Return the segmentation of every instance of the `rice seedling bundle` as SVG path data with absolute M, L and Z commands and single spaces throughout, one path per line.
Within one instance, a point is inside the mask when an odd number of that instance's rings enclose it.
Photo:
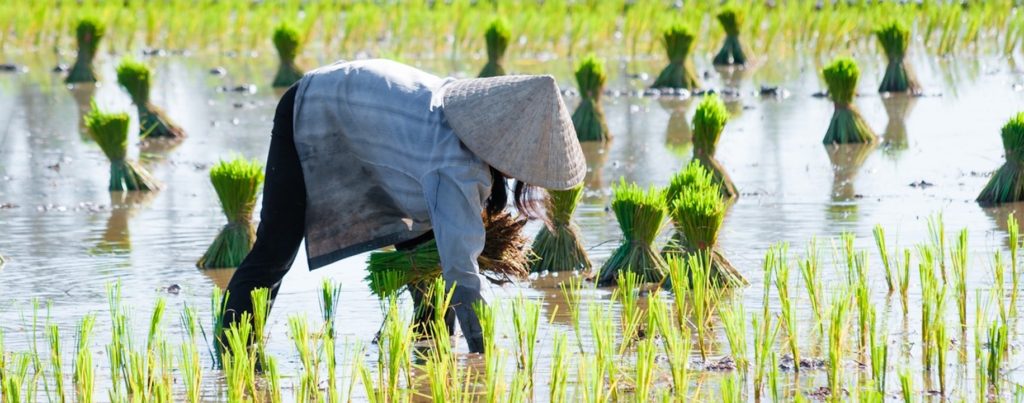
M 745 65 L 747 61 L 746 51 L 739 39 L 739 33 L 742 28 L 745 17 L 744 11 L 734 6 L 725 6 L 716 16 L 726 33 L 726 38 L 721 49 L 716 55 L 713 60 L 713 65 Z
M 693 63 L 689 56 L 695 45 L 695 34 L 691 27 L 677 23 L 667 28 L 662 35 L 663 43 L 670 61 L 669 65 L 664 68 L 651 86 L 653 88 L 667 88 L 692 90 L 700 86 Z
M 149 95 L 152 82 L 152 71 L 148 66 L 140 62 L 131 60 L 125 60 L 117 68 L 118 83 L 126 89 L 137 108 L 139 119 L 139 132 L 141 138 L 182 138 L 186 135 L 183 130 L 172 122 L 161 109 L 150 103 Z
M 1002 128 L 1001 133 L 1005 153 L 1006 163 L 995 172 L 977 198 L 978 202 L 983 205 L 994 205 L 1024 200 L 1024 111 L 1011 118 Z
M 255 226 L 252 221 L 251 217 L 254 210 L 259 192 L 264 180 L 263 166 L 254 160 L 249 161 L 239 157 L 229 161 L 221 161 L 210 170 L 210 178 L 228 222 L 198 262 L 197 266 L 204 269 L 237 267 L 248 254 L 255 240 Z
M 501 18 L 492 21 L 485 30 L 486 51 L 488 60 L 478 75 L 481 78 L 500 76 L 507 74 L 503 64 L 506 51 L 511 39 L 511 33 L 507 21 Z
M 525 219 L 513 217 L 508 211 L 489 217 L 485 217 L 486 236 L 484 249 L 477 261 L 481 274 L 491 282 L 497 284 L 502 284 L 527 277 L 530 271 L 530 259 L 526 251 L 527 239 L 522 233 L 522 228 L 527 223 Z M 368 274 L 366 278 L 372 293 L 380 297 L 391 295 L 412 284 L 429 284 L 441 274 L 441 263 L 436 241 L 431 240 L 411 250 L 380 251 L 371 253 L 368 259 Z
M 85 17 L 78 20 L 76 27 L 76 37 L 78 48 L 77 58 L 66 79 L 65 82 L 70 84 L 77 83 L 92 83 L 98 81 L 93 65 L 93 61 L 98 50 L 99 44 L 105 33 L 105 24 L 97 18 L 89 17 Z
M 611 136 L 605 118 L 604 113 L 600 100 L 607 78 L 603 63 L 593 55 L 589 55 L 582 60 L 575 71 L 575 75 L 579 88 L 581 98 L 580 103 L 572 115 L 572 121 L 578 137 L 581 142 L 592 141 L 607 141 Z
M 913 71 L 907 63 L 906 55 L 911 36 L 910 30 L 904 22 L 893 21 L 879 27 L 875 32 L 876 37 L 883 48 L 888 61 L 885 73 L 878 92 L 904 92 L 916 94 L 921 92 L 921 88 Z
M 628 184 L 623 180 L 612 188 L 613 196 L 612 207 L 625 239 L 600 269 L 597 279 L 597 286 L 606 286 L 615 284 L 619 271 L 631 271 L 637 274 L 642 282 L 660 282 L 665 278 L 666 266 L 665 260 L 654 249 L 653 242 L 662 229 L 667 215 L 667 211 L 662 192 L 652 187 L 646 190 L 632 182 Z
M 583 185 L 571 189 L 567 190 L 548 190 L 547 213 L 549 225 L 544 225 L 536 237 L 531 248 L 536 257 L 531 263 L 531 271 L 536 272 L 550 271 L 554 272 L 561 271 L 589 270 L 592 266 L 581 241 L 580 229 L 571 217 L 582 197 Z
M 158 185 L 147 170 L 133 161 L 127 159 L 129 116 L 125 113 L 109 113 L 101 111 L 94 102 L 93 108 L 85 117 L 86 125 L 92 138 L 100 147 L 111 163 L 109 184 L 108 189 L 112 191 L 148 191 L 158 189 Z
M 300 79 L 304 73 L 296 64 L 295 60 L 301 48 L 301 36 L 298 30 L 290 24 L 286 23 L 282 23 L 275 28 L 273 34 L 273 43 L 278 53 L 280 62 L 279 67 L 272 84 L 273 87 L 278 88 L 289 87 Z
M 726 199 L 733 199 L 739 195 L 734 184 L 726 171 L 715 158 L 715 154 L 718 142 L 729 118 L 729 113 L 720 97 L 716 95 L 711 95 L 704 98 L 697 108 L 693 120 L 693 143 L 694 147 L 693 158 L 712 174 L 715 183 L 719 186 L 720 196 Z
M 834 102 L 835 110 L 823 140 L 823 144 L 875 143 L 877 139 L 876 135 L 860 114 L 853 102 L 860 73 L 855 61 L 847 57 L 842 57 L 836 59 L 822 70 L 823 75 L 827 85 L 830 98 Z

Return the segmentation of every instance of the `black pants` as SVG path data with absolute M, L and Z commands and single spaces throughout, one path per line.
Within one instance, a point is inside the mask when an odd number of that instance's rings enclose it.
M 284 95 L 277 106 L 266 168 L 261 215 L 254 247 L 237 269 L 229 282 L 224 321 L 224 329 L 228 328 L 245 312 L 252 313 L 251 291 L 257 288 L 269 288 L 271 305 L 281 285 L 281 281 L 292 265 L 305 234 L 306 190 L 303 174 L 294 141 L 293 124 L 293 113 L 297 89 L 293 85 Z M 428 323 L 434 316 L 421 293 L 412 291 L 417 323 Z M 432 238 L 434 234 L 430 233 L 395 246 L 399 249 L 409 249 Z M 451 330 L 454 320 L 454 313 L 448 312 L 445 317 Z

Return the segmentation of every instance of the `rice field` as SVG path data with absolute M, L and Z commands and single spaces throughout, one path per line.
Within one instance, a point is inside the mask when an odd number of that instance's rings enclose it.
M 1022 268 L 1017 170 L 1024 109 L 1024 73 L 1015 62 L 1021 55 L 1021 9 L 1012 1 L 829 2 L 805 1 L 750 2 L 574 1 L 451 1 L 443 2 L 184 0 L 141 2 L 8 0 L 0 8 L 0 164 L 0 402 L 284 401 L 586 401 L 1022 401 L 1020 314 Z M 549 261 L 527 279 L 489 289 L 483 318 L 488 355 L 468 354 L 462 337 L 422 339 L 411 329 L 412 303 L 405 294 L 379 299 L 365 282 L 367 254 L 310 272 L 301 250 L 270 312 L 258 308 L 252 326 L 228 330 L 227 350 L 214 342 L 221 294 L 233 268 L 197 268 L 197 262 L 236 261 L 260 209 L 251 205 L 269 142 L 279 78 L 340 59 L 391 57 L 441 75 L 472 78 L 495 59 L 506 73 L 553 74 L 570 109 L 583 102 L 595 140 L 583 143 L 589 170 L 581 191 L 562 194 L 551 203 L 557 232 L 530 222 L 526 237 L 573 233 L 585 254 L 564 256 L 566 272 Z M 86 16 L 104 28 L 89 69 L 78 70 L 78 20 Z M 689 90 L 651 89 L 666 70 L 700 83 Z M 508 25 L 507 49 L 496 59 L 487 40 L 496 20 Z M 723 9 L 740 14 L 738 44 L 731 43 L 718 15 Z M 858 134 L 829 136 L 835 119 L 854 111 Z M 719 63 L 723 43 L 745 50 L 743 68 Z M 900 79 L 902 67 L 914 73 L 909 95 L 878 91 Z M 657 212 L 651 222 L 635 221 L 638 203 Z M 896 19 L 911 30 L 902 55 L 900 31 Z M 98 82 L 65 83 L 79 73 Z M 231 348 L 249 338 L 257 340 L 255 348 Z M 692 46 L 667 32 L 692 34 Z M 744 281 L 723 281 L 729 269 Z M 222 192 L 240 187 L 235 201 Z M 133 177 L 149 191 L 132 190 Z

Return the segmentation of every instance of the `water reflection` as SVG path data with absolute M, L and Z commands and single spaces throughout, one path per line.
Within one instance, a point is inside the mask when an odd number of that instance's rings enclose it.
M 587 172 L 584 180 L 585 188 L 593 190 L 599 190 L 608 185 L 603 179 L 602 172 L 608 158 L 608 153 L 611 147 L 611 142 L 583 142 L 581 145 L 587 164 Z
M 906 124 L 906 119 L 912 111 L 917 101 L 917 97 L 904 94 L 892 94 L 882 98 L 883 105 L 888 116 L 888 122 L 885 129 L 883 145 L 888 153 L 892 154 L 896 154 L 900 151 L 906 150 L 909 146 Z
M 70 87 L 69 90 L 77 106 L 79 115 L 78 124 L 79 132 L 83 139 L 87 140 L 91 139 L 85 124 L 85 117 L 91 109 L 91 104 L 96 93 L 97 87 L 93 82 L 86 84 L 80 84 Z
M 834 174 L 831 190 L 831 202 L 827 208 L 829 219 L 833 221 L 856 221 L 856 216 L 858 205 L 855 201 L 861 197 L 856 192 L 854 183 L 861 168 L 875 146 L 874 144 L 839 144 L 825 146 Z
M 982 209 L 987 217 L 993 220 L 996 227 L 1001 233 L 998 237 L 1003 239 L 1004 244 L 1009 248 L 1010 242 L 1008 235 L 1009 229 L 1007 220 L 1011 215 L 1017 221 L 1019 230 L 1020 223 L 1024 221 L 1024 202 L 1017 202 L 1015 203 L 1008 203 Z
M 131 251 L 131 239 L 129 225 L 131 218 L 151 201 L 157 192 L 110 192 L 110 214 L 100 241 L 91 251 L 94 254 L 112 253 L 116 254 L 127 253 Z
M 236 268 L 206 269 L 197 269 L 197 270 L 210 280 L 214 285 L 222 290 L 226 290 L 231 278 L 236 270 Z
M 692 131 L 687 117 L 687 113 L 692 102 L 692 98 L 684 99 L 659 99 L 658 102 L 669 114 L 668 124 L 665 133 L 665 144 L 667 149 L 672 153 L 679 158 L 690 158 L 692 153 Z

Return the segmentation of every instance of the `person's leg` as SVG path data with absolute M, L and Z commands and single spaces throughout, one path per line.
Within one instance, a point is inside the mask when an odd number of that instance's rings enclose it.
M 252 313 L 251 291 L 257 288 L 269 288 L 271 303 L 276 296 L 282 279 L 292 265 L 305 233 L 306 190 L 301 166 L 293 140 L 293 113 L 296 90 L 294 86 L 284 94 L 277 107 L 267 161 L 260 222 L 257 231 L 257 237 L 252 250 L 237 269 L 228 285 L 224 318 L 224 329 L 228 328 L 245 312 Z

